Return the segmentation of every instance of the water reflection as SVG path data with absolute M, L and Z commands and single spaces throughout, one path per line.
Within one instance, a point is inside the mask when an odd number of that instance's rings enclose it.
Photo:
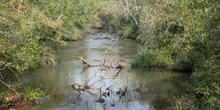
M 134 69 L 130 68 L 129 62 L 133 56 L 137 53 L 139 47 L 138 44 L 133 41 L 129 40 L 125 40 L 121 41 L 117 40 L 107 39 L 107 37 L 111 37 L 113 35 L 107 34 L 97 35 L 91 35 L 84 40 L 73 42 L 71 42 L 66 46 L 59 50 L 58 54 L 60 61 L 56 67 L 46 68 L 40 68 L 28 74 L 27 78 L 26 78 L 31 86 L 39 86 L 46 90 L 51 95 L 51 99 L 43 102 L 36 106 L 32 107 L 27 107 L 28 110 L 97 110 L 148 110 L 163 109 L 168 106 L 167 102 L 166 100 L 169 94 L 178 94 L 182 92 L 182 83 L 187 80 L 187 76 L 182 75 L 177 73 L 173 73 L 160 70 Z M 79 58 L 77 57 L 82 56 L 90 62 L 97 63 L 102 63 L 103 59 L 117 58 L 125 68 L 121 69 L 119 73 L 117 69 L 100 70 L 100 67 L 95 67 L 85 68 Z M 68 84 L 75 82 L 83 85 L 86 81 L 90 86 L 92 83 L 92 91 L 93 95 L 83 91 L 79 98 L 78 96 L 78 92 L 73 90 Z M 112 91 L 110 97 L 102 97 L 106 101 L 103 103 L 97 103 L 96 100 L 99 99 L 99 88 L 102 87 L 103 91 L 110 86 Z M 115 92 L 120 88 L 125 89 L 123 88 L 127 87 L 128 91 L 124 97 L 120 98 Z M 140 91 L 135 90 L 141 86 Z

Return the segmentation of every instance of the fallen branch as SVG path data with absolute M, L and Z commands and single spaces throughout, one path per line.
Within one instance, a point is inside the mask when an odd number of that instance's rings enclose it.
M 87 61 L 86 61 L 82 56 L 78 58 L 83 62 L 83 64 L 88 66 L 91 67 L 100 67 L 104 66 L 102 67 L 113 68 L 122 68 L 123 66 L 118 63 L 120 62 L 116 59 L 111 59 L 107 61 L 104 59 L 102 64 L 92 64 Z
M 98 80 L 89 85 L 88 83 L 91 79 L 95 77 L 97 75 L 95 75 L 92 77 L 87 81 L 86 80 L 84 84 L 75 83 L 71 83 L 70 86 L 79 93 L 79 97 L 81 94 L 81 92 L 86 92 L 92 95 L 93 95 L 95 94 L 91 92 L 90 89 L 94 89 L 95 88 L 91 86 L 95 86 L 93 85 L 100 81 L 104 79 L 102 79 Z
M 83 62 L 83 64 L 88 66 L 91 67 L 96 67 L 101 65 L 99 65 L 91 64 L 84 59 L 83 59 L 82 55 L 81 57 L 78 58 Z
M 4 81 L 0 80 L 1 83 L 3 84 L 11 90 L 15 92 L 18 92 L 16 90 L 6 83 Z
M 119 73 L 120 73 L 121 69 L 117 69 L 113 77 L 114 78 L 118 77 Z
M 73 83 L 69 85 L 80 94 L 79 95 L 80 97 L 81 93 L 82 92 L 86 92 L 90 94 L 95 95 L 89 90 L 94 88 L 92 88 L 92 87 L 86 84 L 83 84 Z

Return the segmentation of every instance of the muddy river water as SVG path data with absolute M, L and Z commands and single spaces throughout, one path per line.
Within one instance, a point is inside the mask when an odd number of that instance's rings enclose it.
M 181 86 L 188 80 L 188 76 L 183 74 L 156 69 L 137 69 L 131 68 L 129 63 L 138 51 L 140 47 L 140 45 L 134 41 L 126 39 L 124 40 L 118 40 L 116 36 L 112 34 L 100 33 L 88 35 L 85 39 L 68 43 L 67 45 L 58 50 L 58 57 L 59 61 L 55 67 L 47 67 L 36 69 L 28 74 L 25 79 L 31 87 L 40 87 L 47 91 L 50 95 L 50 99 L 44 99 L 46 98 L 39 99 L 38 104 L 34 106 L 28 106 L 23 109 L 30 110 L 162 110 L 169 106 L 167 100 L 171 94 L 180 94 L 186 89 Z M 79 57 L 82 56 L 87 61 L 93 64 L 102 64 L 104 59 L 109 62 L 114 61 L 112 62 L 118 61 L 123 67 L 123 69 L 98 67 L 85 67 Z M 70 87 L 70 83 L 87 84 L 91 86 L 90 92 L 82 91 L 80 97 L 77 91 Z M 105 92 L 108 94 L 101 95 L 101 99 L 105 99 L 103 103 L 97 102 L 100 98 L 100 87 L 102 90 L 102 94 Z M 123 95 L 115 93 L 120 90 L 124 92 L 127 87 L 127 92 Z

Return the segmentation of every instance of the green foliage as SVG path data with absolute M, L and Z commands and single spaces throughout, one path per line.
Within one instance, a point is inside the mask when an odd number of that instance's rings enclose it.
M 120 26 L 122 27 L 118 30 L 117 34 L 118 32 L 118 35 L 128 38 L 136 39 L 136 37 L 138 34 L 138 28 L 135 24 L 131 24 L 127 26 Z
M 5 93 L 3 92 L 1 92 L 0 95 L 0 104 L 2 104 L 4 100 Z
M 162 60 L 165 58 L 166 65 L 172 65 L 172 68 L 182 70 L 190 70 L 192 71 L 203 66 L 203 62 L 208 58 L 214 54 L 216 59 L 218 54 L 219 48 L 219 39 L 215 36 L 219 35 L 218 30 L 218 15 L 215 15 L 219 10 L 213 2 L 209 1 L 205 4 L 198 0 L 194 2 L 186 1 L 181 1 L 171 0 L 169 1 L 163 0 L 153 2 L 147 1 L 145 5 L 141 9 L 139 17 L 140 25 L 140 31 L 138 39 L 147 46 L 146 47 L 154 51 L 155 55 L 159 56 L 160 60 Z
M 192 77 L 194 80 L 194 90 L 198 98 L 201 99 L 201 102 L 204 106 L 205 104 L 207 108 L 218 109 L 220 108 L 220 104 L 219 102 L 220 98 L 219 94 L 220 94 L 220 83 L 219 76 L 220 78 L 219 69 L 220 71 L 219 67 L 218 69 L 207 69 L 201 70 L 194 72 Z
M 198 4 L 197 9 L 198 10 L 199 10 L 203 13 L 199 16 L 204 18 L 203 22 L 201 22 L 202 30 L 201 27 L 196 27 L 195 34 L 196 39 L 193 43 L 194 48 L 192 50 L 196 55 L 200 61 L 201 62 L 196 62 L 196 67 L 197 65 L 198 70 L 193 73 L 192 78 L 194 81 L 194 90 L 197 95 L 198 95 L 201 102 L 204 107 L 208 109 L 220 109 L 220 96 L 219 98 L 220 91 L 219 86 L 220 88 L 220 79 L 219 81 L 220 75 L 219 73 L 220 69 L 220 60 L 219 62 L 220 54 L 219 55 L 220 48 L 219 29 L 219 25 L 218 21 L 220 21 L 220 17 L 218 13 L 220 12 L 219 6 L 219 1 L 209 1 L 211 0 L 204 1 L 208 4 L 204 4 L 199 1 L 200 0 L 195 0 L 197 4 L 193 4 L 196 5 Z
M 134 67 L 149 67 L 153 65 L 156 59 L 157 59 L 155 55 L 151 50 L 143 49 L 136 55 L 136 56 L 134 60 L 131 62 L 133 68 Z
M 139 27 L 137 25 L 132 17 L 133 15 L 135 19 L 136 18 L 138 17 L 136 14 L 135 7 L 130 8 L 131 15 L 129 15 L 128 11 L 124 11 L 126 10 L 126 7 L 124 5 L 125 3 L 113 0 L 113 1 L 106 2 L 107 6 L 102 10 L 101 11 L 99 14 L 100 19 L 101 23 L 100 23 L 102 28 L 109 30 L 110 33 L 116 33 L 121 36 L 124 37 L 134 39 L 136 39 L 139 33 L 138 32 Z M 134 5 L 134 4 L 133 0 L 131 3 L 129 0 L 128 4 L 130 5 Z
M 189 102 L 197 106 L 201 106 L 206 109 L 219 109 L 220 96 L 219 87 L 220 82 L 219 78 L 220 64 L 220 41 L 219 37 L 220 17 L 218 13 L 220 13 L 220 2 L 217 0 L 192 0 L 194 1 L 186 0 L 183 1 L 179 0 L 161 0 L 153 1 L 149 0 L 147 1 L 142 1 L 143 4 L 138 18 L 140 23 L 139 33 L 138 40 L 142 42 L 146 48 L 150 50 L 154 53 L 152 57 L 157 59 L 153 63 L 148 60 L 144 61 L 143 64 L 147 63 L 149 68 L 149 65 L 158 66 L 162 65 L 169 68 L 183 71 L 187 70 L 193 72 L 192 77 L 193 82 L 192 85 L 194 87 L 193 91 L 196 95 L 197 101 Z M 141 51 L 136 57 L 134 62 L 140 62 L 140 58 L 144 58 Z M 178 97 L 177 100 L 187 101 L 189 97 Z M 149 54 L 145 54 L 146 57 L 149 57 Z M 142 65 L 141 63 L 137 63 L 135 64 Z M 194 109 L 195 108 L 187 108 L 188 109 Z M 199 107 L 195 107 L 196 110 Z
M 4 4 L 1 4 L 1 6 L 6 9 L 2 9 L 4 13 L 1 14 L 1 19 L 0 23 L 2 27 L 0 28 L 1 32 L 0 46 L 1 48 L 0 54 L 1 60 L 2 61 L 9 67 L 11 67 L 19 71 L 21 71 L 31 69 L 37 67 L 41 59 L 41 55 L 45 52 L 44 49 L 46 47 L 54 47 L 56 43 L 57 44 L 61 44 L 59 40 L 61 36 L 56 36 L 56 35 L 59 31 L 57 27 L 59 27 L 59 22 L 48 20 L 44 15 L 39 12 L 34 12 L 32 13 L 24 11 L 25 12 L 18 12 L 11 7 L 8 6 Z M 31 8 L 27 6 L 26 6 L 27 10 Z
M 191 13 L 192 13 L 190 9 L 187 9 L 188 2 L 184 1 L 178 1 L 172 0 L 168 1 L 164 0 L 159 0 L 161 1 L 149 2 L 148 0 L 147 4 L 142 7 L 141 10 L 139 17 L 138 16 L 140 23 L 140 32 L 138 38 L 146 47 L 152 50 L 158 58 L 158 61 L 153 64 L 154 65 L 176 69 L 183 70 L 191 69 L 190 70 L 194 69 L 192 65 L 193 65 L 193 61 L 191 59 L 190 52 L 192 48 L 190 44 L 190 39 L 191 41 L 190 34 L 191 22 L 189 22 L 193 19 L 191 17 Z
M 0 75 L 7 74 L 6 76 L 12 76 L 17 78 L 10 78 L 10 81 L 4 79 L 5 82 L 8 83 L 12 81 L 18 80 L 16 73 L 19 73 L 42 66 L 55 65 L 57 57 L 55 56 L 56 49 L 65 44 L 65 40 L 74 40 L 78 39 L 86 33 L 90 31 L 91 25 L 96 25 L 99 19 L 97 13 L 103 5 L 99 0 L 73 0 L 75 1 L 67 0 L 7 0 L 1 0 L 0 3 Z M 31 100 L 36 98 L 39 95 L 44 93 L 37 94 L 29 94 Z M 35 90 L 36 92 L 39 90 Z
M 179 96 L 172 96 L 168 101 L 171 103 L 171 107 L 167 108 L 170 110 L 199 110 L 199 108 L 194 105 L 195 101 L 195 99 L 193 97 L 186 94 Z
M 82 32 L 88 32 L 91 24 L 96 23 L 98 20 L 96 12 L 103 6 L 98 4 L 98 0 L 89 1 L 85 0 L 79 0 L 75 1 L 65 0 L 60 1 L 54 0 L 46 0 L 48 1 L 40 0 L 30 0 L 26 1 L 14 0 L 10 0 L 8 1 L 1 1 L 0 8 L 1 9 L 0 14 L 0 45 L 1 49 L 0 54 L 0 61 L 9 67 L 19 71 L 22 71 L 35 68 L 40 65 L 55 64 L 55 59 L 54 50 L 61 45 L 66 44 L 61 40 L 68 38 L 68 40 L 75 40 L 82 36 Z
M 27 87 L 29 88 L 25 88 L 24 95 L 26 99 L 26 100 L 31 101 L 37 103 L 38 103 L 37 100 L 37 99 L 42 97 L 49 98 L 50 98 L 50 96 L 46 94 L 47 93 L 39 88 L 33 88 Z
M 172 69 L 174 65 L 174 60 L 172 58 L 172 51 L 164 51 L 166 52 L 161 51 L 160 52 L 156 52 L 158 57 L 158 61 L 156 62 L 157 64 L 156 65 L 157 67 L 161 67 L 169 69 Z

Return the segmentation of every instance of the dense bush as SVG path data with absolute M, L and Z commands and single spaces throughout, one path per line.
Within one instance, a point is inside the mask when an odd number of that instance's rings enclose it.
M 146 67 L 155 66 L 152 64 L 155 64 L 155 60 L 157 59 L 156 55 L 151 51 L 150 50 L 142 49 L 136 56 L 132 63 L 132 67 Z
M 10 82 L 13 82 L 13 79 L 19 80 L 18 76 L 13 74 L 33 69 L 39 66 L 55 65 L 56 61 L 56 49 L 65 44 L 65 40 L 75 40 L 79 38 L 83 37 L 83 33 L 87 33 L 92 25 L 96 25 L 98 22 L 98 16 L 97 11 L 104 5 L 95 0 L 90 1 L 84 0 L 63 0 L 59 1 L 55 0 L 0 0 L 0 72 L 1 76 L 15 76 L 15 78 L 10 78 Z M 7 80 L 1 77 L 0 81 L 7 87 L 6 81 Z
M 59 32 L 59 28 L 60 22 L 58 21 L 48 20 L 40 11 L 34 10 L 30 10 L 31 8 L 27 6 L 22 6 L 26 8 L 24 9 L 26 10 L 17 10 L 13 8 L 17 6 L 16 2 L 12 2 L 11 4 L 1 4 L 2 11 L 1 16 L 0 22 L 1 26 L 1 33 L 0 45 L 1 49 L 0 54 L 0 58 L 1 62 L 8 66 L 17 70 L 21 71 L 37 67 L 37 66 L 41 60 L 42 54 L 48 51 L 47 47 L 48 48 L 55 46 L 50 44 L 58 44 L 60 41 L 60 37 L 62 37 L 56 34 Z
M 220 98 L 219 100 L 220 92 L 219 88 L 220 86 L 219 74 L 220 70 L 220 53 L 219 25 L 220 17 L 218 13 L 220 12 L 220 8 L 219 1 L 214 0 L 195 0 L 191 1 L 187 0 L 183 1 L 179 0 L 162 0 L 154 1 L 148 0 L 150 1 L 145 1 L 145 5 L 141 9 L 139 17 L 140 26 L 138 40 L 142 42 L 147 49 L 152 51 L 141 50 L 133 62 L 134 67 L 149 67 L 157 65 L 157 66 L 168 67 L 172 69 L 183 71 L 188 71 L 192 72 L 192 95 L 196 94 L 195 95 L 196 99 L 192 99 L 193 101 L 188 101 L 194 104 L 195 108 L 201 106 L 206 109 L 219 109 L 220 105 Z M 189 98 L 187 95 L 183 97 L 177 98 L 177 100 L 184 100 L 186 103 Z M 140 63 L 140 58 L 149 59 L 154 59 L 152 60 L 141 60 L 145 62 Z M 152 57 L 152 53 L 154 53 Z
M 219 17 L 220 8 L 219 1 L 215 0 L 138 0 L 131 0 L 117 1 L 113 0 L 111 1 L 106 1 L 107 5 L 99 14 L 101 25 L 104 29 L 109 29 L 110 32 L 114 32 L 124 37 L 134 38 L 143 43 L 143 47 L 131 63 L 133 67 L 161 67 L 180 71 L 184 71 L 192 73 L 191 94 L 183 96 L 177 97 L 176 100 L 195 105 L 191 105 L 187 107 L 196 109 L 202 106 L 207 109 L 219 109 L 219 85 L 220 81 L 219 78 L 220 52 L 219 26 L 220 16 Z
M 27 87 L 26 89 L 25 87 L 24 96 L 26 101 L 29 101 L 33 103 L 40 103 L 38 102 L 39 98 L 48 98 L 49 100 L 50 96 L 48 95 L 47 94 L 47 93 L 39 88 L 33 88 Z
M 90 1 L 83 1 L 79 0 L 75 1 L 65 0 L 60 1 L 54 0 L 42 1 L 44 0 L 30 0 L 26 1 L 14 0 L 7 1 L 1 1 L 0 4 L 1 11 L 0 12 L 0 34 L 1 36 L 0 41 L 0 45 L 1 49 L 0 54 L 1 67 L 7 66 L 16 70 L 21 71 L 26 70 L 37 67 L 40 63 L 41 65 L 54 64 L 55 62 L 54 49 L 60 45 L 64 44 L 63 39 L 76 39 L 82 37 L 82 33 L 88 32 L 91 25 L 97 22 L 97 10 L 101 7 L 96 0 Z
M 127 38 L 136 39 L 136 38 L 138 35 L 138 30 L 139 28 L 137 24 L 134 19 L 139 20 L 135 17 L 138 17 L 137 14 L 135 7 L 135 5 L 134 1 L 130 2 L 129 0 L 128 5 L 132 7 L 133 8 L 129 8 L 129 13 L 130 11 L 131 15 L 128 13 L 128 9 L 125 2 L 123 1 L 122 1 L 113 0 L 105 3 L 107 4 L 106 6 L 101 12 L 100 10 L 99 17 L 101 22 L 101 26 L 104 30 L 105 29 L 109 30 L 110 33 L 116 33 L 123 38 Z

